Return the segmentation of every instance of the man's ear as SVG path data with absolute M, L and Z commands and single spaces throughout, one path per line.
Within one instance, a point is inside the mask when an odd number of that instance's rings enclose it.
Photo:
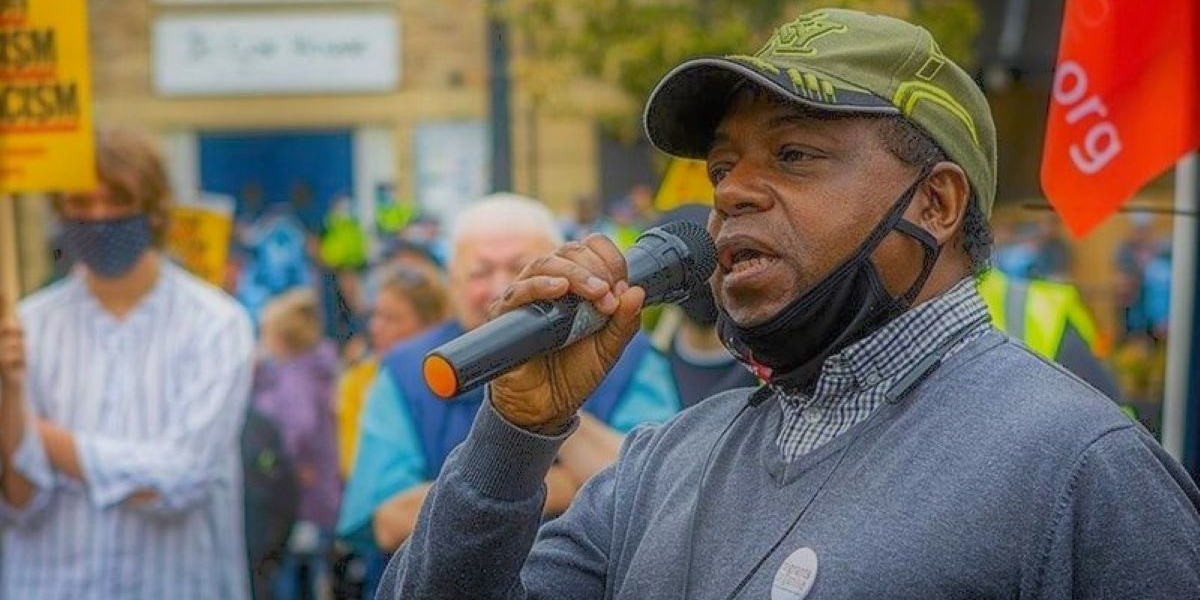
M 944 161 L 935 165 L 918 191 L 917 195 L 906 216 L 927 231 L 942 245 L 947 244 L 961 227 L 970 198 L 970 184 L 965 172 L 955 163 Z

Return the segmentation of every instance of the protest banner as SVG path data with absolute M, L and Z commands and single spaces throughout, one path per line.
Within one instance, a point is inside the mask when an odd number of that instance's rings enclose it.
M 0 193 L 91 190 L 96 186 L 85 0 L 0 0 Z
M 666 212 L 684 204 L 696 204 L 713 205 L 714 189 L 709 178 L 705 162 L 697 160 L 673 159 L 655 197 L 654 206 L 660 212 Z
M 1058 60 L 1053 83 L 1041 172 L 1042 188 L 1070 231 L 1080 237 L 1111 215 L 1150 180 L 1166 171 L 1185 154 L 1200 145 L 1200 99 L 1196 98 L 1200 81 L 1200 43 L 1196 38 L 1200 7 L 1194 0 L 1162 0 L 1146 3 L 1073 0 L 1066 2 Z
M 196 198 L 173 206 L 166 242 L 167 250 L 187 271 L 219 287 L 224 283 L 226 263 L 233 227 L 234 198 L 225 195 L 202 193 Z

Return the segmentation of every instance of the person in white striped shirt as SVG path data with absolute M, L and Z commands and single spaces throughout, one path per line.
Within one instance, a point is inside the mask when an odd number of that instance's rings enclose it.
M 162 160 L 147 140 L 130 132 L 102 131 L 97 137 L 97 166 L 101 184 L 95 193 L 62 195 L 53 199 L 63 225 L 64 248 L 80 263 L 67 278 L 28 297 L 0 328 L 0 598 L 49 600 L 130 599 L 246 599 L 248 591 L 243 525 L 242 484 L 238 439 L 248 399 L 254 341 L 248 316 L 232 299 L 165 260 L 157 248 L 165 232 L 169 198 Z

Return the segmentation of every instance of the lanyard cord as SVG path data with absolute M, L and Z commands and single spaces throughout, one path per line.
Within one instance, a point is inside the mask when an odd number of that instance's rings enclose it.
M 696 533 L 696 519 L 712 460 L 716 451 L 727 434 L 749 408 L 758 405 L 761 401 L 755 403 L 755 397 L 767 387 L 765 385 L 755 392 L 723 429 L 715 442 L 710 448 L 705 460 L 700 481 L 690 513 L 688 527 L 688 536 L 686 544 L 686 566 L 683 581 L 683 592 L 680 598 L 687 599 L 690 594 L 690 577 L 693 558 Z
M 741 579 L 736 587 L 726 596 L 725 600 L 732 600 L 740 594 L 765 563 L 777 550 L 789 536 L 838 470 L 849 451 L 861 435 L 864 429 L 860 428 L 839 454 L 837 461 L 813 494 L 800 510 L 789 526 L 779 537 L 769 550 L 763 554 L 750 571 Z

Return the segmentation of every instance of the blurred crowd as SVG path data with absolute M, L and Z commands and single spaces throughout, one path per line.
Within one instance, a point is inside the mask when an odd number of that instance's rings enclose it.
M 1127 222 L 1126 232 L 1118 240 L 1110 257 L 1113 284 L 1072 293 L 1083 306 L 1084 329 L 1096 330 L 1095 312 L 1086 299 L 1101 296 L 1112 302 L 1111 332 L 1105 335 L 1097 330 L 1086 343 L 1115 379 L 1115 386 L 1109 394 L 1123 402 L 1129 412 L 1154 431 L 1158 431 L 1165 367 L 1172 267 L 1169 231 L 1156 226 L 1154 215 L 1147 212 L 1132 212 L 1123 217 Z M 1072 268 L 1076 259 L 1058 218 L 1052 215 L 1016 223 L 993 224 L 995 247 L 993 257 L 995 269 L 1010 277 L 1050 286 L 1072 286 Z

